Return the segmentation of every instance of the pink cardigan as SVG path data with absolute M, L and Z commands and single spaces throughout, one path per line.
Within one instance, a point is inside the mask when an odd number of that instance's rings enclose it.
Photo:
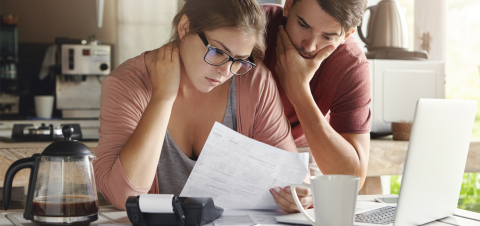
M 153 179 L 152 186 L 148 188 L 138 188 L 128 178 L 119 159 L 119 154 L 139 122 L 145 109 L 150 101 L 152 89 L 146 68 L 143 54 L 128 60 L 115 69 L 103 82 L 102 87 L 99 136 L 99 142 L 95 152 L 97 159 L 93 164 L 97 186 L 108 201 L 117 208 L 124 210 L 126 201 L 129 196 L 135 196 L 148 193 L 159 193 L 157 176 Z M 239 133 L 267 144 L 292 152 L 297 152 L 291 133 L 290 126 L 284 114 L 283 108 L 275 82 L 270 71 L 259 61 L 257 67 L 246 75 L 236 77 L 237 89 L 237 129 Z

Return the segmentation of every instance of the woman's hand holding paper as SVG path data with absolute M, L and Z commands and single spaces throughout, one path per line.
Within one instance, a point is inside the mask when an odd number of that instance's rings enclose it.
M 270 189 L 270 193 L 271 193 L 274 199 L 274 200 L 279 207 L 286 212 L 290 213 L 295 212 L 299 212 L 299 210 L 293 198 L 290 188 L 290 186 L 287 186 L 283 188 L 279 187 Z M 303 208 L 306 209 L 312 205 L 313 201 L 312 196 L 311 189 L 298 187 L 296 191 L 297 191 L 298 196 L 300 203 L 302 203 Z

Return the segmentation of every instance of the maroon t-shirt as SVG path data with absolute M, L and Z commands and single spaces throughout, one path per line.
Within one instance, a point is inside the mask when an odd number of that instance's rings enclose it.
M 370 132 L 370 120 L 371 114 L 369 106 L 371 99 L 370 88 L 369 65 L 365 55 L 356 42 L 353 37 L 349 37 L 326 59 L 321 64 L 314 76 L 310 82 L 310 88 L 315 102 L 334 130 L 339 133 L 366 133 Z M 272 4 L 264 4 L 263 8 L 268 17 L 267 34 L 266 44 L 267 48 L 263 62 L 270 69 L 275 80 L 284 106 L 285 114 L 291 124 L 293 137 L 297 146 L 306 146 L 308 145 L 302 128 L 293 106 L 290 102 L 279 80 L 275 70 L 276 60 L 276 50 L 277 36 L 280 25 L 285 25 L 286 19 L 283 15 L 283 6 Z

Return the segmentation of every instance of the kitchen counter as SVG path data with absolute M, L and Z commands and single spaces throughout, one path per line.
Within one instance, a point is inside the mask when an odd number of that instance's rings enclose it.
M 5 149 L 13 149 L 17 150 L 18 149 L 37 150 L 41 150 L 40 152 L 30 151 L 28 152 L 35 153 L 39 153 L 44 150 L 47 146 L 51 144 L 53 142 L 22 142 L 16 143 L 4 142 L 0 141 L 0 151 L 1 151 Z M 94 148 L 98 146 L 98 142 L 81 142 L 84 144 L 88 147 L 93 150 Z
M 41 123 L 50 124 L 57 126 L 61 125 L 59 124 L 76 123 L 83 125 L 81 126 L 90 127 L 99 127 L 100 123 L 98 119 L 60 119 L 58 120 L 0 120 L 0 129 L 3 130 L 8 129 L 12 129 L 14 124 L 33 124 L 36 126 L 40 126 Z
M 5 137 L 11 137 L 12 130 L 14 124 L 32 124 L 36 127 L 39 127 L 44 122 L 47 126 L 52 123 L 54 127 L 58 127 L 62 124 L 80 124 L 82 132 L 83 138 L 91 138 L 98 139 L 98 128 L 100 127 L 100 123 L 98 119 L 89 119 L 79 120 L 70 119 L 66 120 L 0 120 L 0 136 Z

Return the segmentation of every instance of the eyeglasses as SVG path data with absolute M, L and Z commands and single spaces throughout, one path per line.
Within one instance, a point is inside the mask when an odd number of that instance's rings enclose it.
M 207 48 L 207 51 L 204 57 L 205 62 L 211 65 L 216 66 L 220 66 L 230 61 L 234 62 L 231 64 L 230 71 L 235 75 L 243 75 L 247 73 L 252 69 L 256 67 L 253 57 L 251 55 L 248 57 L 248 61 L 242 59 L 238 59 L 233 57 L 227 53 L 217 48 L 210 45 L 207 40 L 203 32 L 197 33 Z

